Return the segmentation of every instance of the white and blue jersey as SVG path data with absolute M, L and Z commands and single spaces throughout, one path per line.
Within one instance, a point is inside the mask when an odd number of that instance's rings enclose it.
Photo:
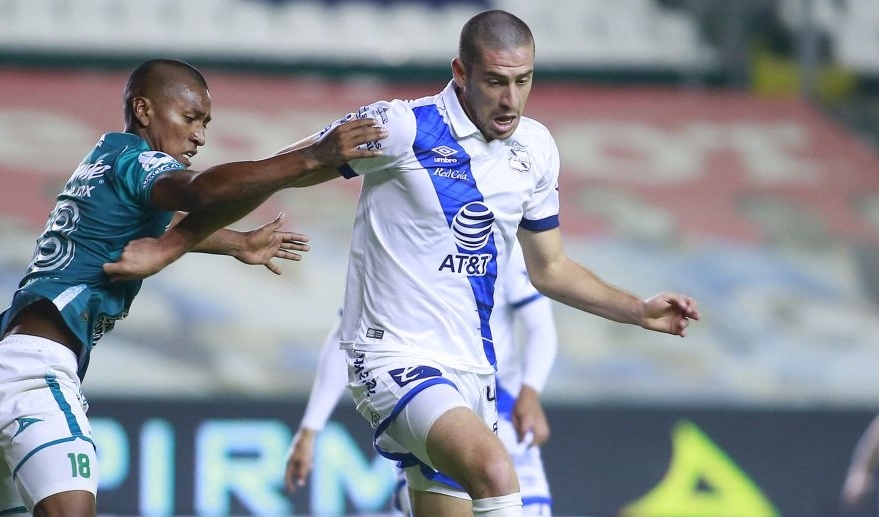
M 452 81 L 440 94 L 411 101 L 376 102 L 349 116 L 372 117 L 389 130 L 387 139 L 372 143 L 384 152 L 380 157 L 352 161 L 341 169 L 346 177 L 363 176 L 363 183 L 353 231 L 341 334 L 343 348 L 365 351 L 403 353 L 410 357 L 425 357 L 452 368 L 477 373 L 493 373 L 496 362 L 489 320 L 494 303 L 495 284 L 508 259 L 519 226 L 536 232 L 558 227 L 558 186 L 559 159 L 556 144 L 546 127 L 524 116 L 514 134 L 507 139 L 487 142 L 462 109 Z
M 41 299 L 48 299 L 54 303 L 70 330 L 82 344 L 78 364 L 78 377 L 85 376 L 91 349 L 96 341 L 120 319 L 127 315 L 130 305 L 140 288 L 142 281 L 111 282 L 103 271 L 103 264 L 118 260 L 125 245 L 133 239 L 162 236 L 172 219 L 173 212 L 156 210 L 150 203 L 151 188 L 158 177 L 170 171 L 182 170 L 186 167 L 169 155 L 151 149 L 145 140 L 136 135 L 127 133 L 106 133 L 86 156 L 69 179 L 48 219 L 44 232 L 38 237 L 32 261 L 13 298 L 11 305 L 0 316 L 0 335 L 4 334 L 11 319 L 25 307 Z

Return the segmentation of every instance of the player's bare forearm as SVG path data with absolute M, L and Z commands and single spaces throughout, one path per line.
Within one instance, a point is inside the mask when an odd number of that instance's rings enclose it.
M 292 261 L 301 261 L 304 253 L 310 251 L 309 239 L 307 235 L 281 230 L 286 215 L 282 212 L 272 221 L 252 230 L 240 231 L 227 228 L 218 229 L 193 246 L 189 251 L 210 254 L 228 255 L 245 264 L 252 265 L 263 265 L 273 273 L 280 275 L 282 271 L 272 259 L 278 259 Z M 189 214 L 177 212 L 172 221 L 172 228 Z
M 616 322 L 637 325 L 649 330 L 684 336 L 691 320 L 698 320 L 700 316 L 695 299 L 680 294 L 664 292 L 644 300 L 635 295 L 605 282 L 589 270 L 565 256 L 548 264 L 533 274 L 529 267 L 532 283 L 546 296 L 570 306 Z
M 308 186 L 338 176 L 337 168 L 352 160 L 378 156 L 382 153 L 373 146 L 367 147 L 362 145 L 388 136 L 385 128 L 375 126 L 372 119 L 350 121 L 337 126 L 319 140 L 309 145 L 260 160 L 235 162 L 218 165 L 201 172 L 187 171 L 164 175 L 155 182 L 151 195 L 151 202 L 158 208 L 169 210 L 182 210 L 191 213 L 205 211 L 228 213 L 227 224 L 241 218 L 278 190 L 296 186 Z
M 561 303 L 601 317 L 622 323 L 639 324 L 641 320 L 641 300 L 636 296 L 606 283 L 589 270 L 565 257 L 533 272 L 529 268 L 529 275 L 535 287 L 547 296 Z
M 166 232 L 162 239 L 167 239 L 170 245 L 179 256 L 188 251 L 197 251 L 209 253 L 220 253 L 231 254 L 240 244 L 241 235 L 234 234 L 232 230 L 225 229 L 225 227 L 241 219 L 251 212 L 266 200 L 268 196 L 228 204 L 225 208 L 191 212 Z

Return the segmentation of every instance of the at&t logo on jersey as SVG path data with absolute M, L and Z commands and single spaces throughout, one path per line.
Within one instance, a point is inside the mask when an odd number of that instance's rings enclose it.
M 456 243 L 462 250 L 475 252 L 482 249 L 487 245 L 492 232 L 495 216 L 483 202 L 472 202 L 463 206 L 454 217 L 451 225 L 451 229 Z M 471 276 L 485 276 L 488 265 L 494 256 L 490 253 L 459 253 L 447 255 L 439 266 L 440 271 L 447 270 L 451 272 Z

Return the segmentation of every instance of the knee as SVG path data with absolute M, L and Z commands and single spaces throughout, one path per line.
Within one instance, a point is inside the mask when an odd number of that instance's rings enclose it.
M 502 449 L 487 451 L 479 456 L 480 460 L 478 466 L 472 470 L 475 476 L 471 476 L 472 487 L 468 487 L 468 493 L 475 499 L 486 497 L 494 497 L 519 492 L 519 482 L 512 462 L 506 450 Z

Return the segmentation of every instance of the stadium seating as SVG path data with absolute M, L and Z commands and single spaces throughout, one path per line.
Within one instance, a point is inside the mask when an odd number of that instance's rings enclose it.
M 120 2 L 116 0 L 0 0 L 0 46 L 9 51 L 36 54 L 138 55 L 159 52 L 200 56 L 276 62 L 370 60 L 376 64 L 394 65 L 412 63 L 428 65 L 445 64 L 455 48 L 459 28 L 466 19 L 487 7 L 502 8 L 517 13 L 531 25 L 539 40 L 541 61 L 545 64 L 568 67 L 612 67 L 691 68 L 711 65 L 713 53 L 700 34 L 696 19 L 686 10 L 665 8 L 656 0 L 551 0 L 540 2 L 525 0 L 390 1 L 248 0 L 157 0 L 149 2 Z
M 864 75 L 879 76 L 879 3 L 875 0 L 812 0 L 812 22 L 815 28 L 830 41 L 829 50 L 834 61 Z M 804 3 L 799 0 L 782 0 L 779 4 L 779 18 L 789 30 L 800 31 L 804 25 Z

